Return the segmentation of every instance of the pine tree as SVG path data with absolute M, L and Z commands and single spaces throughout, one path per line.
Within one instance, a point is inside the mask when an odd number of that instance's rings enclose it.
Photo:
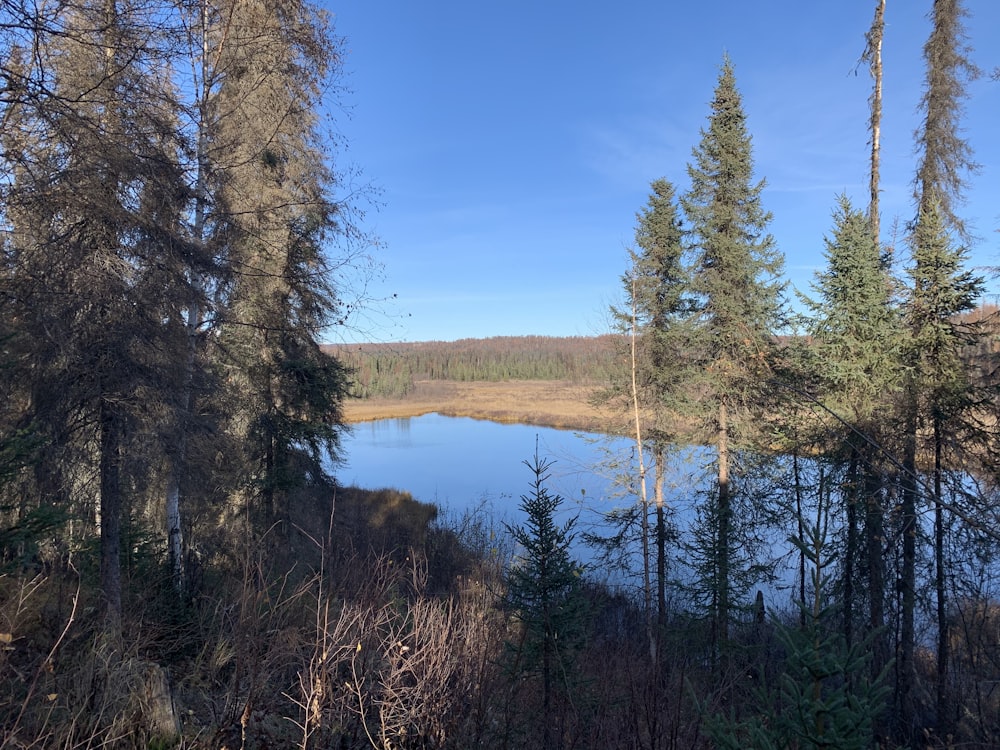
M 691 186 L 680 201 L 690 227 L 691 247 L 696 256 L 690 285 L 698 306 L 697 364 L 702 366 L 714 410 L 712 431 L 718 457 L 716 510 L 708 516 L 716 520 L 718 571 L 712 611 L 715 643 L 722 644 L 727 641 L 731 602 L 730 580 L 731 516 L 730 453 L 733 443 L 745 439 L 738 429 L 746 425 L 746 417 L 760 404 L 770 371 L 772 337 L 782 318 L 782 258 L 766 229 L 771 217 L 760 204 L 764 181 L 753 183 L 752 143 L 731 63 L 727 56 L 723 63 L 708 122 L 688 170 Z

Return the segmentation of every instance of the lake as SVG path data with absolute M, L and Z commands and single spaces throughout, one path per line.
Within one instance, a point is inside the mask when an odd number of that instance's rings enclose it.
M 608 530 L 600 515 L 615 507 L 635 505 L 637 488 L 622 477 L 636 477 L 634 441 L 624 438 L 517 424 L 503 424 L 487 421 L 430 414 L 418 417 L 380 420 L 355 424 L 343 441 L 345 463 L 335 471 L 340 483 L 368 489 L 393 488 L 410 492 L 416 499 L 436 504 L 447 515 L 458 516 L 467 511 L 489 513 L 497 522 L 518 523 L 523 519 L 519 506 L 521 496 L 530 492 L 533 475 L 523 461 L 533 458 L 537 446 L 539 457 L 551 463 L 546 489 L 564 499 L 562 520 L 579 513 L 578 531 Z M 691 519 L 696 486 L 705 486 L 701 479 L 710 457 L 703 448 L 678 449 L 673 457 L 666 500 L 680 517 Z M 580 559 L 590 559 L 592 554 L 579 544 L 573 548 Z
M 416 499 L 456 510 L 478 505 L 484 499 L 491 500 L 498 508 L 517 507 L 520 495 L 529 492 L 532 475 L 523 462 L 533 457 L 537 448 L 540 458 L 553 462 L 548 489 L 575 503 L 584 494 L 592 498 L 610 494 L 614 487 L 597 466 L 611 453 L 631 451 L 632 443 L 625 439 L 516 424 L 501 424 L 488 421 L 428 414 L 420 417 L 380 420 L 352 425 L 352 433 L 343 441 L 347 461 L 337 472 L 341 483 L 371 489 L 390 487 L 410 492 Z
M 530 493 L 533 476 L 523 462 L 533 457 L 537 445 L 540 458 L 552 462 L 547 490 L 564 498 L 563 520 L 578 514 L 577 532 L 609 533 L 601 514 L 615 508 L 636 505 L 634 442 L 628 439 L 524 425 L 511 425 L 431 414 L 414 418 L 390 419 L 356 424 L 343 441 L 346 462 L 335 471 L 340 483 L 371 489 L 394 488 L 410 492 L 418 500 L 433 503 L 443 510 L 445 524 L 469 511 L 482 521 L 488 513 L 495 523 L 521 523 L 520 496 Z M 754 533 L 757 542 L 734 550 L 733 565 L 741 568 L 753 558 L 774 560 L 777 579 L 769 584 L 760 581 L 749 586 L 747 604 L 758 587 L 764 589 L 770 602 L 789 603 L 796 578 L 796 558 L 786 537 L 795 529 L 786 509 L 796 497 L 791 488 L 791 458 L 775 457 L 760 466 L 740 466 L 739 491 L 734 496 L 734 524 Z M 691 558 L 682 541 L 691 541 L 700 530 L 695 508 L 713 488 L 714 450 L 702 447 L 674 447 L 669 457 L 665 497 L 678 539 L 671 544 L 671 576 L 683 579 L 690 575 Z M 633 538 L 624 568 L 592 565 L 591 575 L 609 582 L 637 584 L 636 573 L 641 570 L 640 548 Z M 799 460 L 805 484 L 817 487 L 822 465 L 814 461 Z M 951 483 L 975 495 L 980 489 L 966 476 L 958 472 Z M 593 563 L 595 552 L 578 541 L 572 550 L 578 560 Z M 992 564 L 987 572 L 981 565 L 967 571 L 971 579 L 1000 577 Z M 814 492 L 804 498 L 808 518 L 815 506 Z M 923 514 L 921 520 L 930 536 L 931 514 Z M 746 502 L 745 495 L 756 495 L 758 503 Z M 834 528 L 843 521 L 837 516 Z

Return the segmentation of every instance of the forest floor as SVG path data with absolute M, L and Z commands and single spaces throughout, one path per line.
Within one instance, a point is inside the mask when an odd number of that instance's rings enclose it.
M 411 417 L 431 413 L 488 420 L 503 423 L 516 423 L 593 432 L 620 433 L 626 429 L 627 416 L 614 408 L 593 406 L 592 400 L 597 388 L 568 381 L 541 381 L 467 382 L 432 380 L 416 381 L 414 391 L 402 399 L 385 399 L 349 400 L 343 405 L 346 422 L 352 423 L 391 418 Z

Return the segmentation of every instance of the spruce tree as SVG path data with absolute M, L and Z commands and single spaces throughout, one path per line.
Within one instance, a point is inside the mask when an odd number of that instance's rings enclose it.
M 969 143 L 963 138 L 961 126 L 967 82 L 979 75 L 976 66 L 970 61 L 963 20 L 968 15 L 961 0 L 935 0 L 931 14 L 932 31 L 924 47 L 926 81 L 921 106 L 924 118 L 916 134 L 919 161 L 915 182 L 916 218 L 911 231 L 913 266 L 910 272 L 912 289 L 908 303 L 908 321 L 912 342 L 908 363 L 911 375 L 901 407 L 904 436 L 901 512 L 903 527 L 899 685 L 897 691 L 901 730 L 906 738 L 915 730 L 913 687 L 915 676 L 914 664 L 918 511 L 917 456 L 925 429 L 932 429 L 935 485 L 939 483 L 938 453 L 943 449 L 945 420 L 940 419 L 942 407 L 949 412 L 955 406 L 949 374 L 961 368 L 954 360 L 946 359 L 948 348 L 939 338 L 952 336 L 955 330 L 947 317 L 971 309 L 982 282 L 960 268 L 965 256 L 950 248 L 949 232 L 966 241 L 970 234 L 959 213 L 968 172 L 977 169 Z M 942 731 L 947 731 L 951 713 L 947 697 L 947 621 L 945 605 L 943 543 L 944 528 L 939 485 L 932 493 L 936 511 L 935 538 L 939 635 L 937 702 Z M 920 345 L 929 336 L 938 342 L 930 350 L 935 363 L 928 363 Z M 932 375 L 928 378 L 922 370 L 929 367 Z
M 50 71 L 38 73 L 41 94 L 17 102 L 3 140 L 20 148 L 3 152 L 13 178 L 6 191 L 4 211 L 13 228 L 8 253 L 12 313 L 33 345 L 23 360 L 25 420 L 34 423 L 47 444 L 38 494 L 85 501 L 73 511 L 100 522 L 102 599 L 112 635 L 117 629 L 122 607 L 121 537 L 129 516 L 141 509 L 139 495 L 128 488 L 149 486 L 156 474 L 155 458 L 142 443 L 158 443 L 158 424 L 170 420 L 173 365 L 179 355 L 177 305 L 188 293 L 182 268 L 193 251 L 178 231 L 178 216 L 187 194 L 175 158 L 185 144 L 176 136 L 172 92 L 160 62 L 169 52 L 168 37 L 148 21 L 163 8 L 95 1 L 63 9 L 58 19 L 62 33 L 39 39 L 33 63 Z
M 522 495 L 520 507 L 526 518 L 523 525 L 508 526 L 518 551 L 507 575 L 506 603 L 520 627 L 520 634 L 508 646 L 511 656 L 511 671 L 515 676 L 536 675 L 542 680 L 542 717 L 545 748 L 554 748 L 552 702 L 557 694 L 570 695 L 575 686 L 575 659 L 584 642 L 586 625 L 586 610 L 582 587 L 582 567 L 572 559 L 570 549 L 574 536 L 575 518 L 559 526 L 556 517 L 564 500 L 558 495 L 550 494 L 545 485 L 552 462 L 539 458 L 537 451 L 533 461 L 524 461 L 533 475 L 530 494 Z
M 880 472 L 885 467 L 875 446 L 883 442 L 888 402 L 886 396 L 899 390 L 901 319 L 892 301 L 892 282 L 870 229 L 870 220 L 854 208 L 844 194 L 838 200 L 832 235 L 825 241 L 826 268 L 817 273 L 813 288 L 815 298 L 805 300 L 811 313 L 809 331 L 814 343 L 810 350 L 819 377 L 820 399 L 840 420 L 830 432 L 820 438 L 832 454 L 846 460 L 843 485 L 846 522 L 843 567 L 843 628 L 848 647 L 854 643 L 855 606 L 858 599 L 856 563 L 863 559 L 869 602 L 868 630 L 878 633 L 884 626 L 884 561 L 881 548 L 885 530 Z M 877 674 L 884 667 L 887 657 L 882 634 L 872 635 L 875 654 L 872 667 Z M 864 546 L 860 534 L 863 522 Z
M 730 558 L 733 544 L 730 475 L 730 450 L 747 439 L 748 416 L 758 409 L 771 371 L 772 337 L 782 318 L 782 258 L 767 230 L 771 217 L 760 202 L 765 181 L 754 182 L 751 138 L 730 59 L 724 58 L 707 125 L 687 170 L 692 184 L 680 201 L 690 227 L 690 245 L 695 257 L 690 286 L 696 300 L 699 329 L 694 347 L 705 381 L 700 387 L 707 389 L 713 410 L 710 429 L 717 453 L 716 509 L 709 516 L 715 520 L 717 564 L 712 610 L 714 640 L 718 645 L 727 641 L 731 601 Z
M 795 748 L 814 750 L 865 750 L 875 743 L 875 720 L 882 712 L 887 692 L 883 685 L 884 673 L 869 679 L 865 663 L 871 658 L 867 642 L 847 644 L 835 625 L 835 614 L 831 599 L 833 579 L 829 571 L 835 565 L 829 536 L 830 508 L 820 494 L 815 519 L 804 526 L 804 534 L 790 539 L 809 563 L 809 602 L 801 604 L 801 627 L 795 627 L 779 622 L 775 623 L 776 635 L 786 651 L 777 685 L 763 684 L 757 691 L 756 715 L 739 722 L 723 716 L 710 717 L 707 730 L 719 748 L 734 750 L 751 747 L 760 750 Z
M 853 422 L 866 422 L 878 408 L 881 400 L 897 379 L 895 357 L 898 353 L 900 326 L 899 313 L 892 307 L 892 282 L 880 252 L 869 231 L 865 214 L 854 209 L 845 194 L 838 198 L 832 235 L 825 240 L 826 267 L 817 273 L 812 287 L 816 298 L 805 300 L 812 314 L 810 332 L 814 338 L 817 357 L 824 365 L 825 389 L 835 401 L 830 403 Z
M 222 320 L 218 354 L 226 373 L 225 409 L 230 415 L 228 430 L 240 445 L 250 492 L 267 519 L 288 518 L 287 493 L 306 476 L 325 477 L 322 456 L 335 457 L 340 431 L 340 406 L 347 389 L 346 372 L 337 360 L 321 352 L 319 343 L 327 326 L 339 323 L 349 314 L 335 288 L 329 249 L 334 241 L 345 254 L 338 261 L 350 264 L 358 236 L 351 221 L 333 196 L 337 186 L 329 151 L 318 129 L 317 109 L 320 94 L 340 64 L 339 51 L 325 15 L 309 4 L 293 0 L 284 3 L 240 2 L 226 13 L 226 44 L 218 51 L 222 79 L 212 105 L 215 120 L 210 169 L 219 167 L 217 203 L 226 220 L 224 254 L 232 277 L 219 307 Z
M 635 316 L 637 346 L 636 377 L 642 410 L 652 415 L 652 424 L 643 431 L 651 446 L 655 475 L 654 481 L 657 621 L 661 639 L 666 617 L 666 547 L 668 532 L 664 492 L 667 452 L 678 437 L 675 433 L 679 415 L 684 412 L 685 387 L 690 377 L 685 368 L 686 342 L 692 304 L 689 293 L 688 273 L 684 263 L 683 232 L 673 186 L 664 178 L 653 182 L 647 204 L 637 216 L 635 235 L 636 250 L 631 253 L 632 270 L 624 279 L 625 292 Z
M 962 0 L 934 0 L 931 14 L 932 30 L 924 46 L 926 78 L 921 105 L 923 120 L 915 134 L 919 163 L 914 184 L 914 195 L 919 212 L 931 212 L 934 201 L 938 203 L 936 210 L 946 228 L 957 233 L 961 240 L 968 241 L 970 237 L 965 222 L 959 214 L 968 174 L 979 170 L 971 146 L 963 135 L 961 123 L 967 84 L 979 76 L 979 68 L 970 60 L 964 21 L 969 15 Z
M 938 627 L 936 705 L 939 735 L 943 737 L 953 731 L 954 712 L 948 690 L 949 655 L 951 647 L 948 605 L 943 482 L 948 460 L 965 462 L 959 454 L 961 444 L 987 445 L 990 438 L 977 424 L 976 413 L 981 404 L 964 355 L 985 333 L 979 325 L 962 322 L 961 315 L 974 309 L 984 287 L 983 279 L 966 268 L 966 249 L 955 246 L 947 232 L 936 203 L 931 203 L 929 209 L 921 211 L 912 239 L 913 266 L 908 270 L 912 282 L 905 308 L 910 329 L 908 351 L 910 404 L 916 427 L 911 440 L 917 451 L 931 455 L 931 479 L 927 499 L 934 509 L 934 543 L 936 614 Z M 912 680 L 912 622 L 904 621 L 909 639 L 902 644 L 907 661 L 900 698 L 909 716 L 908 680 Z M 914 574 L 907 568 L 904 596 L 915 590 Z M 915 603 L 907 600 L 910 611 L 903 614 L 910 620 Z M 917 537 L 914 520 L 912 539 L 903 540 L 912 545 Z M 906 508 L 915 516 L 915 508 Z

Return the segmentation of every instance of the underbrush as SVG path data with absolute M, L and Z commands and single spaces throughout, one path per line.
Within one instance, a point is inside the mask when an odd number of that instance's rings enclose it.
M 246 750 L 281 748 L 467 749 L 548 750 L 555 748 L 618 750 L 708 747 L 702 725 L 705 714 L 725 712 L 736 716 L 753 704 L 750 686 L 763 674 L 779 672 L 783 654 L 757 624 L 734 629 L 733 652 L 723 663 L 714 658 L 705 622 L 679 608 L 663 622 L 652 653 L 642 606 L 630 592 L 584 582 L 586 633 L 574 662 L 555 669 L 557 688 L 546 689 L 538 672 L 527 668 L 523 625 L 506 602 L 503 580 L 514 553 L 506 530 L 482 509 L 446 519 L 402 492 L 339 489 L 335 495 L 315 491 L 296 498 L 290 518 L 259 533 L 232 517 L 189 537 L 196 552 L 188 561 L 187 590 L 178 595 L 154 545 L 135 543 L 127 571 L 121 639 L 109 637 L 100 618 L 92 550 L 77 550 L 72 558 L 6 572 L 0 579 L 0 748 L 172 748 Z

